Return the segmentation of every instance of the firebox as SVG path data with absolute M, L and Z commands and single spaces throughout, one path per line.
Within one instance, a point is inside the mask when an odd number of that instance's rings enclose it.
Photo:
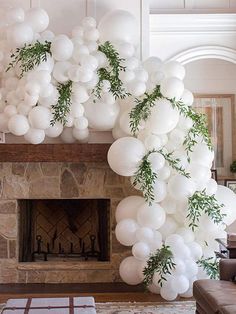
M 110 259 L 110 201 L 109 199 L 28 199 L 19 201 L 20 211 L 19 242 L 19 262 L 65 261 L 109 261 Z

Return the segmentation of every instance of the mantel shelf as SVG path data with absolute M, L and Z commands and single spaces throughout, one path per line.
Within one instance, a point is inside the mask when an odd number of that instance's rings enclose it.
M 111 144 L 105 144 L 41 144 L 37 145 L 27 144 L 0 144 L 0 162 L 107 162 L 107 153 L 109 148 Z

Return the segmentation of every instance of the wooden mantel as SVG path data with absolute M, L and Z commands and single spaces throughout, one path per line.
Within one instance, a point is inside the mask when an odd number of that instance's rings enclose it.
M 27 144 L 0 144 L 0 162 L 107 162 L 107 153 L 109 148 L 111 144 L 41 144 L 37 145 Z

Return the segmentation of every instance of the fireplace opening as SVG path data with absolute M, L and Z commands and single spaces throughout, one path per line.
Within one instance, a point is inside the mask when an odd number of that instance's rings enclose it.
M 66 261 L 110 261 L 110 199 L 104 199 L 28 199 L 26 200 L 19 200 L 20 213 L 19 228 L 20 239 L 19 248 L 19 262 Z

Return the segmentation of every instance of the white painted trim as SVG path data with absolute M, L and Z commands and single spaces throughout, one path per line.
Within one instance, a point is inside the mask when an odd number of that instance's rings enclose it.
M 196 34 L 208 34 L 215 33 L 220 34 L 231 33 L 236 34 L 236 14 L 150 14 L 150 31 L 154 36 L 162 34 L 166 35 L 171 34 L 189 34 L 187 33 Z
M 149 57 L 149 50 L 150 44 L 149 40 L 150 36 L 149 15 L 150 17 L 149 10 L 149 1 L 147 0 L 140 0 L 140 56 L 141 60 L 144 60 Z
M 230 62 L 236 64 L 236 50 L 230 48 L 219 46 L 199 46 L 201 47 L 197 47 L 186 50 L 170 58 L 170 60 L 175 60 L 183 64 L 184 65 L 191 62 L 202 59 L 219 59 Z
M 91 16 L 95 18 L 96 20 L 96 11 L 97 1 L 95 0 L 86 0 L 86 16 Z

